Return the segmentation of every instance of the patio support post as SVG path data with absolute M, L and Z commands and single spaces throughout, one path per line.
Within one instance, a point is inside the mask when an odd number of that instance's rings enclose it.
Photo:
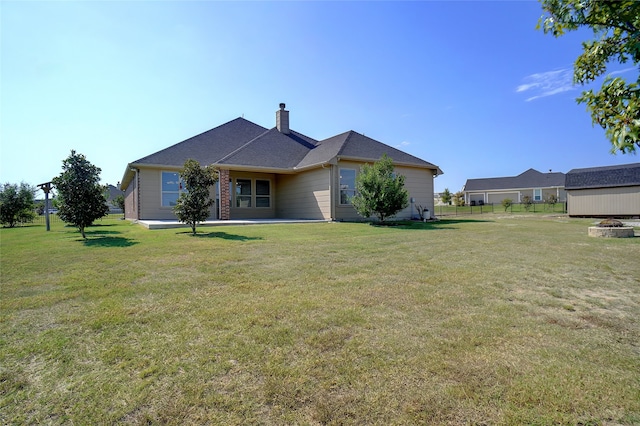
M 220 220 L 230 220 L 230 195 L 229 182 L 230 174 L 228 169 L 219 169 L 220 205 Z

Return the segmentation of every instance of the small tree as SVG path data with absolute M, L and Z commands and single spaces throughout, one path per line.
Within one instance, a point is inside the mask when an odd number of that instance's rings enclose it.
M 180 177 L 184 184 L 186 191 L 181 193 L 173 210 L 180 221 L 191 226 L 194 236 L 196 233 L 196 227 L 199 222 L 206 220 L 209 216 L 209 210 L 214 201 L 210 196 L 210 187 L 214 185 L 218 179 L 216 170 L 213 166 L 201 167 L 197 160 L 189 159 L 184 164 L 183 168 L 179 173 Z
M 453 195 L 453 202 L 455 206 L 461 207 L 465 205 L 464 192 L 460 191 Z
M 53 184 L 57 189 L 59 200 L 59 217 L 65 222 L 77 227 L 84 239 L 86 239 L 85 228 L 91 225 L 94 221 L 107 215 L 109 210 L 104 195 L 104 187 L 99 184 L 101 169 L 90 163 L 83 154 L 79 154 L 72 150 L 70 156 L 63 161 L 63 172 L 52 180 Z
M 381 159 L 372 165 L 364 164 L 361 168 L 355 183 L 356 195 L 351 198 L 351 202 L 358 214 L 366 219 L 373 214 L 382 222 L 387 218 L 394 215 L 408 206 L 408 191 L 404 188 L 405 176 L 394 174 L 393 162 L 385 153 Z
M 530 209 L 533 203 L 533 201 L 531 197 L 527 195 L 528 196 L 523 196 L 522 201 L 522 203 L 526 211 L 529 212 Z
M 443 192 L 441 194 L 441 199 L 444 204 L 449 205 L 451 204 L 452 196 L 449 189 L 447 188 L 445 188 Z
M 112 200 L 112 204 L 116 207 L 122 210 L 123 214 L 123 219 L 125 216 L 125 199 L 123 194 L 117 196 Z
M 9 227 L 13 227 L 20 222 L 32 222 L 35 216 L 35 204 L 34 200 L 36 189 L 23 182 L 19 185 L 15 184 L 5 183 L 0 190 L 0 223 Z
M 545 200 L 545 204 L 548 205 L 552 211 L 554 207 L 558 200 L 556 195 L 554 194 L 550 194 Z
M 512 199 L 506 198 L 502 200 L 502 205 L 504 208 L 506 213 L 510 206 L 511 207 L 513 203 Z

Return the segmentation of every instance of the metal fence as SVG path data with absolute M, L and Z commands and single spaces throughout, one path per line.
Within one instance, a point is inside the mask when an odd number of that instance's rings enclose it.
M 542 203 L 534 203 L 527 205 L 520 203 L 513 203 L 507 208 L 500 204 L 467 205 L 463 206 L 447 205 L 435 205 L 435 216 L 465 215 L 495 213 L 507 213 L 511 214 L 530 213 L 565 214 L 567 210 L 566 202 L 559 202 L 554 204 Z
M 32 224 L 39 225 L 46 225 L 46 218 L 44 214 L 42 215 L 36 215 L 33 221 L 28 223 L 24 223 L 24 225 Z M 99 223 L 103 220 L 108 219 L 118 219 L 123 217 L 123 213 L 111 213 L 104 217 L 95 221 L 95 223 Z M 56 214 L 50 214 L 49 217 L 50 224 L 64 223 L 60 217 Z

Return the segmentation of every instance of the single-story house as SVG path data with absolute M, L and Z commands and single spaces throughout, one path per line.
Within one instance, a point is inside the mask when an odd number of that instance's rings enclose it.
M 554 172 L 542 173 L 534 169 L 530 169 L 516 176 L 487 178 L 468 179 L 463 189 L 466 204 L 476 205 L 481 204 L 500 204 L 503 199 L 510 199 L 515 203 L 521 203 L 523 196 L 530 196 L 533 202 L 542 202 L 554 194 L 558 202 L 564 202 L 566 196 L 564 188 L 565 182 L 565 174 L 560 172 Z
M 350 197 L 355 194 L 355 182 L 361 166 L 366 163 L 373 163 L 386 154 L 393 160 L 396 173 L 405 175 L 405 186 L 413 203 L 395 216 L 399 219 L 417 215 L 413 204 L 427 207 L 433 217 L 434 178 L 443 173 L 438 166 L 351 130 L 320 141 L 290 129 L 289 111 L 285 110 L 285 104 L 281 104 L 276 114 L 276 126 L 268 129 L 243 118 L 238 118 L 128 164 L 121 182 L 121 189 L 125 191 L 125 217 L 132 220 L 170 220 L 176 218 L 172 210 L 183 188 L 178 173 L 187 159 L 196 159 L 202 166 L 213 165 L 219 170 L 219 181 L 210 193 L 215 202 L 209 219 L 302 219 L 355 220 L 360 219 L 350 202 Z
M 633 163 L 624 165 L 574 169 L 568 172 L 566 176 L 565 188 L 567 195 L 567 211 L 570 216 L 615 216 L 619 217 L 640 216 L 640 163 Z

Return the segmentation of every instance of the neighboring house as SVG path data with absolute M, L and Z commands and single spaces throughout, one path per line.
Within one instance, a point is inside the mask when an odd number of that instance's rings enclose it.
M 115 203 L 115 199 L 119 196 L 124 194 L 124 192 L 115 186 L 107 183 L 107 193 L 106 191 L 107 199 L 107 204 L 109 208 L 109 213 L 122 213 L 122 211 Z
M 438 166 L 353 131 L 349 131 L 321 141 L 289 129 L 289 111 L 285 110 L 285 104 L 281 104 L 276 114 L 276 127 L 268 129 L 241 118 L 236 119 L 196 136 L 128 164 L 120 188 L 125 191 L 125 214 L 128 219 L 142 219 L 176 220 L 173 210 L 182 188 L 178 173 L 187 159 L 196 159 L 202 166 L 213 165 L 219 170 L 219 182 L 210 194 L 217 201 L 212 208 L 210 218 L 222 220 L 272 218 L 342 220 L 360 220 L 349 200 L 355 193 L 355 181 L 361 165 L 379 160 L 385 153 L 393 160 L 396 172 L 405 176 L 405 187 L 416 204 L 426 206 L 433 216 L 433 178 L 442 173 Z M 413 213 L 413 204 L 396 215 L 396 218 L 410 218 Z
M 534 169 L 530 169 L 517 176 L 474 179 L 468 179 L 464 187 L 465 203 L 473 205 L 484 204 L 500 204 L 503 199 L 509 198 L 515 203 L 521 203 L 523 196 L 529 196 L 535 202 L 542 202 L 554 194 L 559 202 L 565 202 L 565 193 L 564 189 L 565 175 L 559 172 L 542 173 Z
M 567 194 L 567 209 L 569 216 L 640 216 L 640 163 L 624 165 L 576 169 L 567 172 L 565 187 Z

